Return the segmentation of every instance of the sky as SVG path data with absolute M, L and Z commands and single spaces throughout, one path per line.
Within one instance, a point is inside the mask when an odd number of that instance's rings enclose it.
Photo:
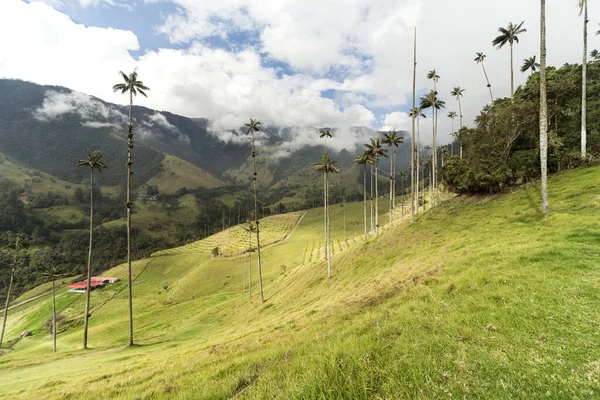
M 523 59 L 539 53 L 539 0 L 101 0 L 0 0 L 0 77 L 20 79 L 42 84 L 61 85 L 117 104 L 127 104 L 129 98 L 112 92 L 112 86 L 120 81 L 118 71 L 129 72 L 137 68 L 139 79 L 151 88 L 148 98 L 137 97 L 135 104 L 186 116 L 208 118 L 213 132 L 224 140 L 231 137 L 226 131 L 238 128 L 250 118 L 257 118 L 266 126 L 289 127 L 336 127 L 340 133 L 328 143 L 334 148 L 350 147 L 359 139 L 348 130 L 354 125 L 380 130 L 410 130 L 409 111 L 412 101 L 413 31 L 417 27 L 417 98 L 432 89 L 432 82 L 426 79 L 427 72 L 435 68 L 440 77 L 438 92 L 447 107 L 440 112 L 439 137 L 441 143 L 449 142 L 452 125 L 446 113 L 458 110 L 457 101 L 449 95 L 453 87 L 459 86 L 465 90 L 462 100 L 463 124 L 472 127 L 474 118 L 490 98 L 481 66 L 474 62 L 476 51 L 487 54 L 485 64 L 495 97 L 510 96 L 510 53 L 508 48 L 495 49 L 491 43 L 498 33 L 498 27 L 523 21 L 526 29 L 515 48 L 515 85 L 524 83 L 527 75 L 519 71 Z M 548 65 L 582 62 L 582 18 L 578 15 L 577 0 L 547 0 Z M 589 2 L 589 50 L 600 47 L 599 24 L 600 4 Z M 296 144 L 313 143 L 317 138 L 304 129 L 297 129 Z M 423 143 L 431 139 L 431 116 L 420 122 Z

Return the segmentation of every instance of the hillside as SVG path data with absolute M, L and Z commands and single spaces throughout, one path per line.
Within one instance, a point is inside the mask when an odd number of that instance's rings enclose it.
M 334 207 L 332 214 L 332 239 L 351 243 L 341 247 L 333 259 L 334 277 L 327 281 L 324 259 L 306 260 L 307 251 L 322 241 L 322 212 L 318 209 L 310 210 L 289 240 L 263 251 L 266 304 L 241 293 L 246 259 L 213 258 L 191 253 L 145 259 L 135 263 L 134 306 L 137 347 L 123 348 L 127 341 L 127 300 L 124 281 L 94 293 L 90 335 L 93 351 L 80 351 L 82 296 L 60 292 L 58 307 L 72 322 L 60 328 L 57 355 L 52 354 L 50 337 L 35 328 L 50 314 L 48 297 L 34 301 L 10 313 L 8 336 L 12 340 L 25 328 L 32 328 L 34 335 L 18 342 L 0 361 L 0 391 L 10 398 L 98 398 L 228 398 L 434 398 L 596 398 L 600 393 L 600 352 L 597 343 L 600 298 L 597 247 L 600 231 L 596 222 L 600 207 L 597 185 L 600 166 L 557 174 L 549 181 L 551 213 L 543 216 L 539 209 L 539 185 L 530 185 L 504 195 L 456 198 L 421 216 L 415 224 L 399 224 L 376 239 L 362 240 L 362 203 Z M 121 265 L 106 273 L 123 278 L 127 270 Z

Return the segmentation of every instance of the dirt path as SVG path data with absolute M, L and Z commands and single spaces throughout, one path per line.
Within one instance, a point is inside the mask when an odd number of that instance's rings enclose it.
M 8 308 L 8 310 L 18 307 L 22 305 L 38 299 L 44 296 L 48 295 L 52 293 L 52 289 L 48 291 L 43 293 L 39 295 L 35 296 L 31 298 L 20 302 L 16 304 L 10 305 Z M 1 316 L 4 312 L 3 308 L 1 311 L 0 309 L 0 314 Z

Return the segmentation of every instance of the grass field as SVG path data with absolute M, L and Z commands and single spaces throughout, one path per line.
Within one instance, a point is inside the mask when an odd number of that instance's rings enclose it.
M 600 198 L 600 166 L 554 175 L 549 181 L 551 214 L 540 213 L 539 185 L 526 186 L 508 194 L 488 197 L 455 198 L 420 216 L 415 224 L 401 224 L 383 230 L 379 238 L 362 239 L 362 203 L 332 208 L 332 240 L 354 240 L 333 257 L 334 278 L 326 279 L 326 263 L 321 259 L 306 261 L 307 247 L 323 241 L 322 210 L 310 210 L 290 239 L 263 251 L 266 303 L 241 293 L 244 274 L 248 266 L 246 258 L 209 258 L 204 254 L 186 253 L 143 260 L 134 264 L 134 306 L 137 347 L 127 348 L 127 302 L 125 281 L 92 293 L 93 304 L 90 335 L 91 351 L 80 350 L 83 295 L 60 292 L 61 312 L 67 314 L 73 325 L 58 336 L 59 353 L 52 355 L 50 336 L 36 329 L 49 314 L 48 300 L 39 299 L 9 315 L 8 338 L 12 339 L 26 327 L 35 334 L 16 343 L 9 354 L 0 358 L 0 393 L 7 398 L 171 398 L 182 399 L 227 398 L 342 399 L 425 398 L 598 398 L 600 394 L 600 308 L 600 262 L 598 257 Z M 106 273 L 124 278 L 124 265 Z M 253 270 L 253 287 L 258 287 Z
M 166 155 L 162 162 L 162 171 L 148 181 L 147 185 L 157 185 L 160 194 L 173 194 L 179 189 L 183 187 L 190 189 L 195 189 L 201 187 L 210 189 L 224 185 L 221 181 L 194 165 L 188 162 L 171 155 Z

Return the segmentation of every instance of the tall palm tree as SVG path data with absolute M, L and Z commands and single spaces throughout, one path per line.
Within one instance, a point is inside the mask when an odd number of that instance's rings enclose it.
M 546 65 L 546 30 L 545 7 L 545 0 L 541 0 L 540 27 L 540 113 L 539 117 L 540 135 L 540 150 L 541 172 L 541 183 L 542 205 L 542 209 L 545 214 L 549 210 L 547 187 L 547 159 L 548 137 L 547 130 L 548 126 L 547 103 L 547 88 Z
M 445 107 L 445 102 L 439 99 L 436 92 L 432 91 L 427 94 L 421 97 L 420 102 L 420 108 L 423 109 L 431 108 L 432 112 L 432 117 L 436 116 L 435 115 L 435 111 Z M 433 175 L 435 179 L 436 173 L 436 163 L 435 154 L 437 150 L 436 141 L 436 133 L 435 124 L 433 124 L 433 138 L 432 147 L 434 155 L 433 164 Z M 432 183 L 434 190 L 436 187 L 435 180 Z
M 384 132 L 382 142 L 383 144 L 387 144 L 389 148 L 390 158 L 390 223 L 391 226 L 393 223 L 394 201 L 395 197 L 394 189 L 395 187 L 394 181 L 395 173 L 395 162 L 396 148 L 399 144 L 403 143 L 403 137 L 398 135 L 394 128 L 387 133 Z
M 367 238 L 367 222 L 366 203 L 367 199 L 366 188 L 366 166 L 370 160 L 368 155 L 364 151 L 355 158 L 354 162 L 358 165 L 363 165 L 363 201 L 364 231 L 364 235 L 365 241 Z
M 319 162 L 313 164 L 313 169 L 318 172 L 322 171 L 325 175 L 324 219 L 326 222 L 326 250 L 328 269 L 328 278 L 331 278 L 331 251 L 330 228 L 330 224 L 328 202 L 328 189 L 327 191 L 329 173 L 339 174 L 340 170 L 337 166 L 338 161 L 330 160 L 329 156 L 325 153 Z
M 535 73 L 537 68 L 541 67 L 539 66 L 541 65 L 536 62 L 536 57 L 534 54 L 534 56 L 527 58 L 522 61 L 524 61 L 522 66 L 520 70 L 523 73 L 529 70 L 531 71 L 531 74 Z
M 510 55 L 511 87 L 511 98 L 513 97 L 514 91 L 514 82 L 513 59 L 513 43 L 519 43 L 518 35 L 527 31 L 523 27 L 524 21 L 517 25 L 510 22 L 507 28 L 501 27 L 498 28 L 500 35 L 495 38 L 492 42 L 493 45 L 499 49 L 503 47 L 508 43 L 510 46 Z
M 411 222 L 414 223 L 415 221 L 415 201 L 416 201 L 414 188 L 415 178 L 415 116 L 414 113 L 411 117 L 411 189 Z M 416 110 L 416 82 L 417 60 L 417 29 L 415 25 L 414 29 L 413 60 L 413 75 L 412 98 L 412 105 L 411 110 Z
M 493 98 L 491 86 L 484 64 L 484 59 L 485 61 L 486 55 L 482 52 L 477 52 L 474 61 L 482 65 L 483 70 L 486 80 L 488 89 L 489 89 L 491 101 L 493 104 L 494 99 Z
M 76 167 L 86 167 L 90 169 L 90 214 L 89 237 L 89 242 L 87 268 L 87 280 L 86 297 L 84 322 L 83 348 L 87 350 L 88 334 L 89 310 L 90 304 L 91 280 L 92 259 L 93 237 L 93 210 L 94 171 L 97 170 L 101 173 L 103 169 L 108 168 L 101 160 L 103 153 L 99 151 L 87 152 L 87 159 L 79 160 Z
M 323 148 L 325 154 L 326 152 L 326 144 L 327 138 L 332 138 L 332 134 L 330 130 L 328 129 L 321 129 L 320 132 L 320 138 L 324 138 L 324 146 Z
M 54 263 L 50 263 L 46 270 L 42 272 L 42 276 L 51 280 L 52 284 L 52 297 L 53 303 L 52 324 L 53 346 L 53 353 L 56 353 L 57 349 L 57 342 L 56 305 L 56 293 L 55 280 L 64 275 L 61 274 L 61 269 L 58 265 Z
M 378 230 L 379 226 L 378 219 L 378 178 L 377 180 L 378 173 L 378 169 L 379 157 L 387 157 L 387 149 L 382 148 L 382 143 L 380 138 L 372 138 L 369 144 L 365 144 L 367 153 L 373 160 L 373 164 L 375 172 L 375 234 L 378 235 Z
M 433 163 L 433 157 L 431 151 L 431 147 L 425 149 L 430 152 L 430 155 L 426 158 L 425 163 L 425 164 L 428 168 L 429 176 L 429 196 L 428 209 L 431 209 L 432 205 L 433 193 L 432 177 Z
M 138 80 L 138 75 L 136 69 L 128 75 L 121 71 L 120 72 L 123 82 L 113 85 L 113 92 L 129 93 L 130 100 L 129 109 L 129 116 L 127 142 L 127 179 L 126 202 L 127 224 L 127 252 L 128 274 L 129 317 L 129 346 L 134 346 L 134 341 L 133 332 L 132 279 L 131 254 L 131 214 L 133 203 L 131 199 L 132 154 L 132 150 L 134 146 L 133 137 L 132 112 L 133 104 L 133 97 L 139 93 L 147 98 L 145 91 L 151 90 L 142 82 Z
M 414 205 L 418 214 L 418 211 L 419 185 L 420 169 L 420 118 L 426 118 L 426 115 L 422 112 L 424 108 L 421 107 L 411 109 L 410 114 L 409 114 L 412 118 L 416 118 L 417 124 L 417 129 L 416 154 L 416 161 L 415 159 L 416 169 L 415 173 L 416 175 L 416 190 L 414 195 L 413 193 Z
M 433 90 L 436 96 L 438 95 L 437 85 L 439 81 L 440 77 L 437 73 L 435 69 L 433 69 L 427 74 L 427 78 L 433 81 Z M 434 124 L 434 135 L 433 140 L 434 144 L 433 147 L 436 148 L 437 137 L 438 127 L 438 114 L 437 109 L 433 108 L 433 119 L 432 123 Z M 433 156 L 433 161 L 437 166 L 437 161 L 436 157 L 438 152 L 435 152 Z M 435 182 L 436 177 L 434 176 L 433 186 L 436 187 L 436 180 Z
M 252 249 L 252 234 L 256 232 L 256 228 L 252 223 L 252 221 L 247 221 L 248 226 L 243 228 L 249 235 L 249 245 L 248 249 L 249 257 L 248 276 L 249 290 L 249 296 L 251 296 L 252 284 L 251 273 L 252 257 L 251 259 Z
M 448 113 L 448 117 L 452 120 L 451 124 L 452 128 L 451 137 L 453 138 L 451 144 L 451 154 L 453 157 L 454 139 L 455 134 L 454 129 L 454 119 L 455 119 L 457 115 L 455 111 L 451 111 Z
M 261 300 L 264 304 L 264 297 L 262 279 L 262 268 L 261 263 L 260 242 L 259 215 L 257 204 L 257 183 L 256 160 L 256 150 L 255 146 L 256 132 L 259 132 L 261 123 L 255 119 L 250 119 L 249 123 L 244 123 L 247 129 L 247 133 L 252 136 L 251 142 L 252 144 L 251 153 L 253 168 L 253 173 L 252 177 L 253 183 L 254 207 L 254 211 L 257 248 L 257 260 Z
M 451 95 L 457 99 L 459 107 L 459 117 L 460 127 L 462 130 L 463 126 L 463 119 L 461 103 L 461 97 L 463 97 L 463 94 L 466 89 L 463 89 L 459 87 L 454 87 L 452 91 L 451 90 Z
M 1 348 L 5 331 L 6 321 L 7 321 L 8 309 L 10 301 L 10 296 L 14 279 L 14 277 L 18 264 L 17 265 L 19 251 L 24 247 L 21 241 L 21 238 L 17 236 L 13 245 L 9 245 L 14 249 L 13 265 L 12 266 L 9 283 L 6 299 L 3 321 L 2 330 L 0 336 L 0 348 Z
M 600 59 L 600 52 L 596 49 L 595 49 L 590 52 L 590 56 L 594 61 L 598 61 L 596 60 Z
M 582 159 L 586 157 L 587 115 L 587 42 L 588 36 L 587 32 L 588 16 L 588 5 L 587 0 L 578 0 L 579 10 L 580 17 L 583 13 L 583 51 L 582 74 L 582 96 L 581 119 L 581 155 Z

